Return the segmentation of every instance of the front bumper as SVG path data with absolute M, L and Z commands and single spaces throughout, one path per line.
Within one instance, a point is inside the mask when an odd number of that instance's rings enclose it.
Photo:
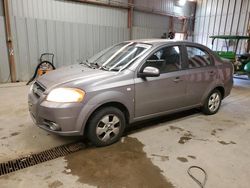
M 46 101 L 45 98 L 46 97 L 43 93 L 39 96 L 35 95 L 32 90 L 29 92 L 28 99 L 29 111 L 32 118 L 35 124 L 39 127 L 49 132 L 65 136 L 74 136 L 81 135 L 83 134 L 82 127 L 83 127 L 81 123 L 79 125 L 79 115 L 83 107 L 83 103 L 59 103 Z M 51 123 L 55 123 L 59 128 L 58 130 L 54 130 L 48 125 Z

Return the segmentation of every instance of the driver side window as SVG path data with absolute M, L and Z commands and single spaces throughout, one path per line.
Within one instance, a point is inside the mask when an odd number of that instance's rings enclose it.
M 181 68 L 181 59 L 180 50 L 179 46 L 172 46 L 168 47 L 164 47 L 157 51 L 147 59 L 145 65 L 142 67 L 151 66 L 157 68 L 160 70 L 160 73 L 166 73 L 180 70 Z

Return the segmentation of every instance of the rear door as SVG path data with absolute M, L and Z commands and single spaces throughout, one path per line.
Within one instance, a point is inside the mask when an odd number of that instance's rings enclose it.
M 159 77 L 149 77 L 145 78 L 135 77 L 135 116 L 140 117 L 159 113 L 180 108 L 185 106 L 186 88 L 185 76 L 186 72 L 182 68 L 182 63 L 183 59 L 182 54 L 182 47 L 177 45 L 174 46 L 162 47 L 151 54 L 149 58 L 147 58 L 144 64 L 140 68 L 141 72 L 145 66 L 152 66 L 158 68 L 161 73 Z
M 199 46 L 191 45 L 186 45 L 184 49 L 185 49 L 185 59 L 187 74 L 186 80 L 187 84 L 187 101 L 188 105 L 196 105 L 201 104 L 202 99 L 206 93 L 208 93 L 216 83 L 217 71 L 216 67 L 215 67 L 213 58 L 206 49 L 203 48 Z

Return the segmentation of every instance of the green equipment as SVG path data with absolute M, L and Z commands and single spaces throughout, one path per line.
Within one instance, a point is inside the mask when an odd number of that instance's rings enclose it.
M 233 63 L 234 67 L 234 72 L 236 77 L 242 75 L 246 75 L 250 80 L 250 55 L 249 53 L 241 54 L 237 54 L 238 45 L 240 40 L 250 40 L 250 36 L 229 35 L 228 35 L 217 35 L 209 37 L 212 38 L 212 49 L 214 44 L 215 39 L 218 39 L 225 40 L 226 47 L 226 51 L 216 51 L 216 52 L 221 58 L 226 59 Z M 233 46 L 233 50 L 231 51 L 229 50 L 230 44 L 233 40 L 233 43 L 231 43 Z

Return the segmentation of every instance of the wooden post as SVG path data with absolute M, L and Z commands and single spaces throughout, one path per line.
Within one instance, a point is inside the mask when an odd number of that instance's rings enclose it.
M 169 32 L 174 32 L 174 20 L 173 16 L 170 16 L 169 23 Z
M 132 37 L 132 33 L 133 21 L 133 0 L 129 0 L 128 3 L 129 3 L 128 16 L 128 22 L 129 34 L 129 38 L 131 41 Z
M 16 71 L 14 55 L 14 51 L 12 37 L 11 31 L 10 18 L 9 13 L 8 0 L 3 0 L 4 8 L 5 27 L 6 30 L 7 44 L 8 51 L 9 63 L 10 70 L 11 82 L 16 82 Z
M 185 17 L 183 20 L 183 24 L 182 31 L 184 35 L 184 39 L 187 39 L 188 34 L 187 31 L 187 27 L 188 21 Z

